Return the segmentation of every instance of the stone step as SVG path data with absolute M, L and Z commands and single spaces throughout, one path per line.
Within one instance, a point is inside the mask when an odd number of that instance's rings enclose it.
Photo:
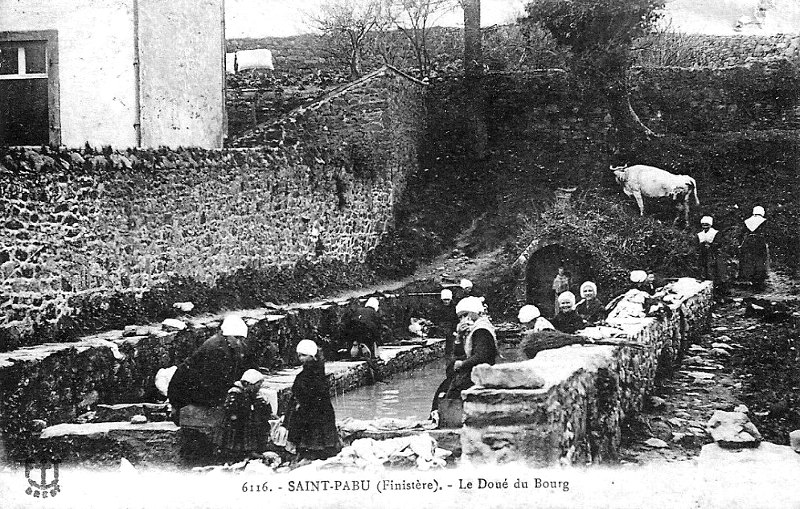
M 42 432 L 40 446 L 51 457 L 65 464 L 78 464 L 83 467 L 118 467 L 123 457 L 138 468 L 149 468 L 180 467 L 211 460 L 210 454 L 203 457 L 196 444 L 208 446 L 208 442 L 195 427 L 179 427 L 170 422 L 150 422 L 136 425 L 126 421 L 78 424 L 61 424 L 49 427 Z M 438 447 L 450 450 L 456 457 L 461 454 L 460 437 L 458 429 L 440 430 L 405 429 L 381 431 L 358 431 L 347 436 L 344 442 L 349 443 L 360 438 L 379 440 L 427 433 L 437 440 Z M 187 447 L 195 447 L 191 454 L 187 454 Z
M 168 405 L 165 403 L 124 403 L 120 404 L 97 404 L 95 411 L 95 416 L 92 422 L 103 422 L 130 421 L 131 418 L 138 415 L 147 417 L 148 421 L 153 422 L 165 421 L 168 417 Z
M 173 465 L 178 465 L 182 462 L 178 437 L 179 429 L 173 422 L 149 422 L 141 424 L 135 424 L 125 421 L 78 424 L 63 423 L 47 428 L 41 434 L 40 447 L 51 457 L 64 463 L 91 466 L 116 467 L 123 457 L 135 465 L 158 467 Z

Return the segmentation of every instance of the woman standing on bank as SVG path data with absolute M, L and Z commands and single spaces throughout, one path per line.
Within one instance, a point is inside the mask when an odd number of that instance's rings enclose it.
M 330 400 L 329 385 L 324 368 L 324 362 L 320 357 L 317 345 L 312 340 L 301 340 L 296 349 L 303 370 L 296 376 L 293 386 L 288 429 L 288 440 L 294 444 L 301 459 L 323 459 L 336 455 L 341 449 L 341 443 L 336 426 L 334 409 Z
M 764 230 L 765 214 L 764 208 L 756 205 L 753 209 L 751 217 L 744 221 L 745 225 L 745 234 L 740 249 L 739 260 L 740 264 L 739 271 L 739 279 L 749 281 L 755 287 L 763 286 L 769 270 L 769 251 Z
M 720 251 L 721 239 L 721 235 L 717 230 L 712 227 L 714 219 L 710 216 L 704 216 L 700 222 L 702 230 L 697 233 L 698 245 L 698 262 L 700 269 L 702 278 L 706 280 L 710 280 L 714 282 L 714 293 L 717 298 L 723 298 L 726 292 L 726 287 L 725 266 L 722 254 Z

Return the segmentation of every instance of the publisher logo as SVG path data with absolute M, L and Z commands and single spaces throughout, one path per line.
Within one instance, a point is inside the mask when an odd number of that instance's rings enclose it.
M 25 466 L 25 475 L 29 485 L 25 493 L 36 498 L 43 498 L 54 497 L 60 492 L 59 479 L 59 466 L 57 461 L 26 461 Z

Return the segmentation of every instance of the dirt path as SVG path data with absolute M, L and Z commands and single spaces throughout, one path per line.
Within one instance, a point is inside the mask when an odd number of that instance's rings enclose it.
M 705 424 L 716 409 L 732 411 L 736 405 L 745 404 L 749 409 L 749 416 L 767 441 L 788 445 L 788 431 L 800 428 L 800 357 L 796 343 L 798 318 L 772 324 L 761 318 L 746 316 L 746 304 L 743 299 L 750 296 L 786 302 L 798 309 L 798 283 L 779 274 L 773 274 L 765 291 L 753 295 L 748 288 L 733 288 L 731 301 L 715 307 L 711 332 L 704 334 L 683 360 L 680 369 L 669 379 L 661 382 L 645 411 L 623 432 L 622 463 L 644 463 L 688 460 L 699 454 L 701 446 L 712 441 L 705 429 Z

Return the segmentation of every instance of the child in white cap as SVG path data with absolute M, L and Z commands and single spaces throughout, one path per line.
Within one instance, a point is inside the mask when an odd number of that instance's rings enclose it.
M 294 444 L 301 459 L 325 459 L 338 453 L 341 448 L 341 443 L 336 426 L 335 413 L 330 398 L 330 390 L 327 376 L 316 343 L 310 340 L 301 340 L 296 347 L 298 358 L 302 365 L 302 370 L 296 377 L 292 387 L 292 398 L 287 418 L 288 440 Z
M 559 308 L 559 313 L 553 318 L 552 323 L 555 328 L 562 332 L 571 334 L 586 326 L 585 321 L 579 316 L 575 310 L 575 295 L 571 292 L 567 291 L 558 296 Z
M 259 397 L 259 391 L 265 375 L 255 369 L 248 369 L 236 383 L 229 389 L 223 405 L 224 415 L 222 423 L 215 429 L 212 435 L 212 440 L 218 448 L 218 452 L 224 455 L 233 461 L 239 460 L 249 453 L 260 453 L 266 450 L 269 444 L 270 421 L 273 411 L 270 403 Z
M 556 329 L 546 318 L 542 317 L 539 309 L 534 305 L 528 304 L 521 308 L 518 313 L 518 319 L 523 328 L 523 332 L 529 331 L 532 332 L 539 332 L 546 329 Z
M 440 304 L 435 309 L 433 313 L 432 320 L 434 324 L 433 333 L 438 337 L 445 337 L 445 356 L 451 360 L 454 355 L 463 356 L 463 347 L 460 352 L 455 352 L 455 334 L 457 319 L 453 302 L 453 292 L 447 288 L 440 291 Z

